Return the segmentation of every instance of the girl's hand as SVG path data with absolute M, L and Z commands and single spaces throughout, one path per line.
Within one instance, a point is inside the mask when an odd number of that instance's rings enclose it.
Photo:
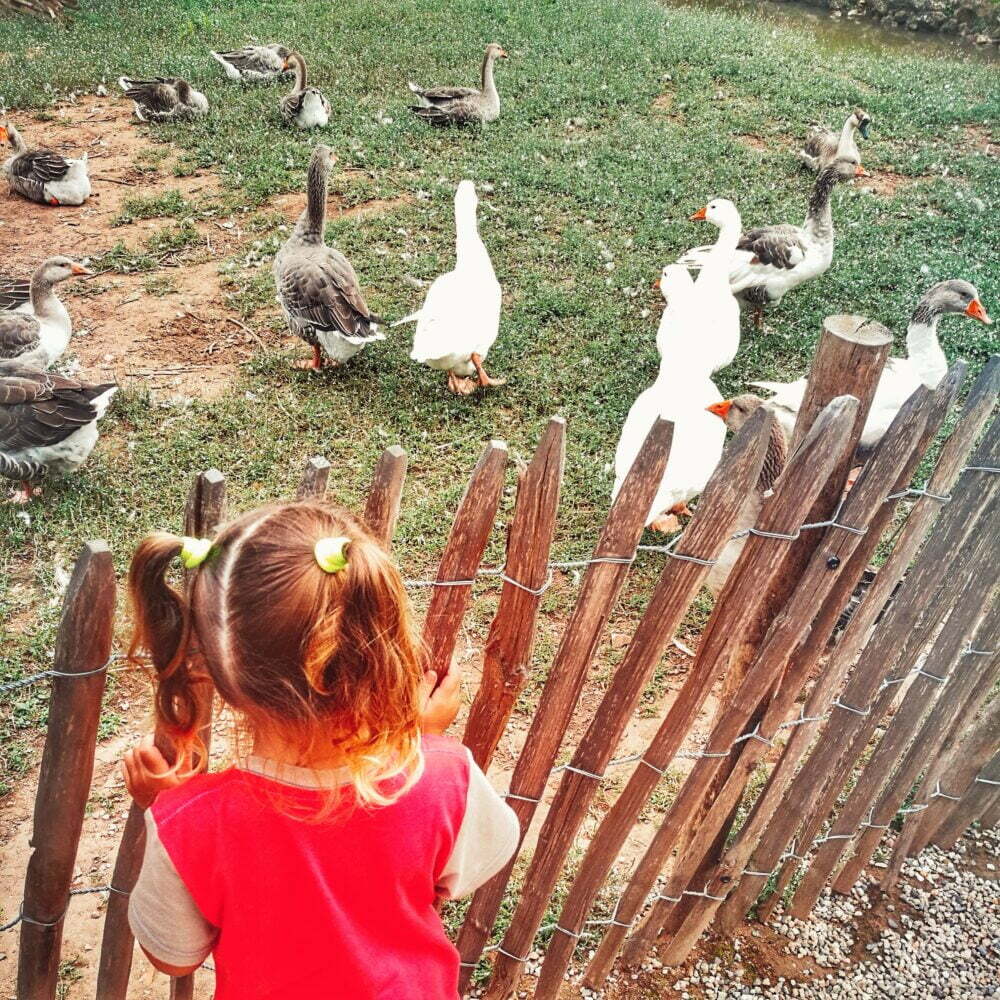
M 426 671 L 421 686 L 421 693 L 424 707 L 421 716 L 421 728 L 424 733 L 440 734 L 445 732 L 457 716 L 461 703 L 461 672 L 454 665 L 437 687 L 438 676 L 435 670 Z
M 139 808 L 145 809 L 152 805 L 160 791 L 181 785 L 192 775 L 188 762 L 182 761 L 180 767 L 172 768 L 154 744 L 154 738 L 151 733 L 136 747 L 126 752 L 122 762 L 121 768 L 127 789 Z

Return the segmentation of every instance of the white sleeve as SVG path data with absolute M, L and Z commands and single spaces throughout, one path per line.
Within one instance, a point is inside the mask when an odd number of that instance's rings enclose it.
M 146 841 L 142 867 L 129 901 L 129 921 L 133 934 L 142 947 L 165 964 L 180 967 L 200 965 L 210 953 L 218 931 L 203 916 L 176 870 L 160 839 L 151 810 L 145 812 L 146 828 Z
M 468 895 L 498 872 L 516 852 L 520 838 L 520 829 L 516 815 L 493 788 L 469 753 L 469 779 L 465 814 L 451 854 L 438 880 L 438 888 L 446 898 L 455 899 Z

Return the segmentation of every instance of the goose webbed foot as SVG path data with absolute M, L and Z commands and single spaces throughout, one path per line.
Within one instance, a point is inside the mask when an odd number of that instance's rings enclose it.
M 758 305 L 754 307 L 752 315 L 754 325 L 756 329 L 760 330 L 763 326 L 764 311 L 763 306 Z
M 14 491 L 8 500 L 9 504 L 17 506 L 24 505 L 30 503 L 34 496 L 40 495 L 43 491 L 39 488 L 35 487 L 28 481 L 22 481 L 20 489 Z
M 655 531 L 668 534 L 676 532 L 680 529 L 680 522 L 675 514 L 667 512 L 660 515 L 649 523 L 649 527 Z
M 506 379 L 496 379 L 489 376 L 484 369 L 481 356 L 477 353 L 473 353 L 470 358 L 477 371 L 478 377 L 478 384 L 482 387 L 501 386 L 506 384 Z
M 476 391 L 477 383 L 474 379 L 457 376 L 454 371 L 449 370 L 447 383 L 450 391 L 455 394 L 465 396 L 473 394 Z
M 685 502 L 680 502 L 670 508 L 667 513 L 674 515 L 688 517 L 693 517 L 693 512 L 690 510 Z
M 313 357 L 306 359 L 302 359 L 296 360 L 293 364 L 296 369 L 301 370 L 312 370 L 316 371 L 321 370 L 324 366 L 324 362 L 319 346 L 313 346 Z

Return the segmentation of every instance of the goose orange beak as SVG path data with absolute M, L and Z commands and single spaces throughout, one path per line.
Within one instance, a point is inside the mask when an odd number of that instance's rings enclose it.
M 506 50 L 501 48 L 498 54 L 499 58 L 509 58 L 508 54 Z
M 732 400 L 724 400 L 717 403 L 714 403 L 705 408 L 707 411 L 716 415 L 725 421 L 732 404 Z
M 966 315 L 979 320 L 988 325 L 992 323 L 992 320 L 986 312 L 981 302 L 977 299 L 973 299 L 965 311 Z
M 706 220 L 707 206 L 703 207 L 689 217 L 691 221 L 702 221 Z
M 661 279 L 657 277 L 652 284 L 652 289 L 660 289 L 661 285 Z
M 855 177 L 869 177 L 872 175 L 867 171 L 860 165 L 856 165 L 855 172 Z
M 79 264 L 73 264 L 71 267 L 72 274 L 82 276 L 89 276 L 93 274 L 93 272 L 87 268 Z
M 0 126 L 0 142 L 4 142 L 8 141 L 9 137 L 9 132 L 4 126 Z

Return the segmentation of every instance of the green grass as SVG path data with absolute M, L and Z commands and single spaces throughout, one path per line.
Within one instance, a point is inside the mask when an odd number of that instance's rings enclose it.
M 341 161 L 331 186 L 350 205 L 376 198 L 394 202 L 388 212 L 332 221 L 327 235 L 352 259 L 373 310 L 392 318 L 414 310 L 421 298 L 401 277 L 431 278 L 453 265 L 453 187 L 466 176 L 481 186 L 480 226 L 505 292 L 503 322 L 489 368 L 509 379 L 508 387 L 466 400 L 449 396 L 439 376 L 407 361 L 407 332 L 396 330 L 341 371 L 312 375 L 293 372 L 280 354 L 259 352 L 220 400 L 185 405 L 134 391 L 120 393 L 89 466 L 24 512 L 1 510 L 0 603 L 9 628 L 0 663 L 0 681 L 47 665 L 58 608 L 52 567 L 69 563 L 85 538 L 106 537 L 122 570 L 137 537 L 153 528 L 178 528 L 190 475 L 213 464 L 227 473 L 232 510 L 290 493 L 305 458 L 320 452 L 333 462 L 332 496 L 357 507 L 378 454 L 388 444 L 403 443 L 411 459 L 396 552 L 409 571 L 426 572 L 438 551 L 467 477 L 485 440 L 502 436 L 516 458 L 528 458 L 551 413 L 569 419 L 569 450 L 556 550 L 565 557 L 588 552 L 607 507 L 614 442 L 630 403 L 655 375 L 658 296 L 649 286 L 665 261 L 715 235 L 687 217 L 714 195 L 735 198 L 748 224 L 801 220 L 812 177 L 798 170 L 790 145 L 813 119 L 838 124 L 848 106 L 863 103 L 877 124 L 864 153 L 868 167 L 890 167 L 915 179 L 892 200 L 846 187 L 833 196 L 839 241 L 832 271 L 789 296 L 761 335 L 747 329 L 740 355 L 717 381 L 726 394 L 742 390 L 748 378 L 797 376 L 805 371 L 823 316 L 846 311 L 871 315 L 899 332 L 922 289 L 935 280 L 961 275 L 977 283 L 988 307 L 1000 306 L 995 223 L 1000 205 L 998 161 L 979 152 L 962 130 L 968 123 L 995 129 L 1000 110 L 1000 78 L 991 65 L 952 58 L 826 50 L 803 33 L 777 28 L 748 14 L 664 8 L 652 0 L 549 0 L 365 3 L 140 0 L 130 5 L 88 0 L 66 28 L 30 19 L 3 21 L 5 49 L 30 56 L 3 60 L 4 98 L 9 108 L 49 109 L 62 93 L 112 86 L 119 74 L 181 73 L 207 93 L 214 109 L 204 121 L 154 130 L 183 151 L 174 174 L 210 167 L 223 177 L 226 205 L 254 229 L 260 260 L 230 265 L 231 307 L 245 318 L 273 307 L 267 264 L 282 235 L 267 198 L 300 189 L 313 142 L 329 142 Z M 241 44 L 251 35 L 301 47 L 334 109 L 329 128 L 305 137 L 281 128 L 275 108 L 279 89 L 228 85 L 206 50 Z M 497 72 L 505 107 L 501 121 L 482 131 L 432 131 L 408 113 L 405 81 L 474 82 L 483 45 L 496 38 L 512 53 Z M 195 245 L 198 230 L 180 220 L 134 250 L 121 244 L 95 262 L 98 269 L 154 272 L 159 260 Z M 45 713 L 42 690 L 17 694 L 9 711 L 9 768 Z M 969 358 L 974 374 L 989 352 L 985 328 L 952 318 L 942 328 L 947 354 Z M 747 132 L 762 136 L 770 147 L 761 153 L 735 138 Z M 666 91 L 674 98 L 670 115 L 651 106 Z M 156 213 L 185 215 L 175 200 Z M 513 503 L 513 468 L 502 512 Z M 503 551 L 498 529 L 489 557 Z M 131 206 L 131 218 L 155 208 Z
M 138 196 L 126 199 L 119 215 L 112 223 L 113 226 L 127 225 L 138 220 L 166 217 L 183 218 L 191 214 L 192 206 L 177 190 L 171 190 L 157 196 Z

